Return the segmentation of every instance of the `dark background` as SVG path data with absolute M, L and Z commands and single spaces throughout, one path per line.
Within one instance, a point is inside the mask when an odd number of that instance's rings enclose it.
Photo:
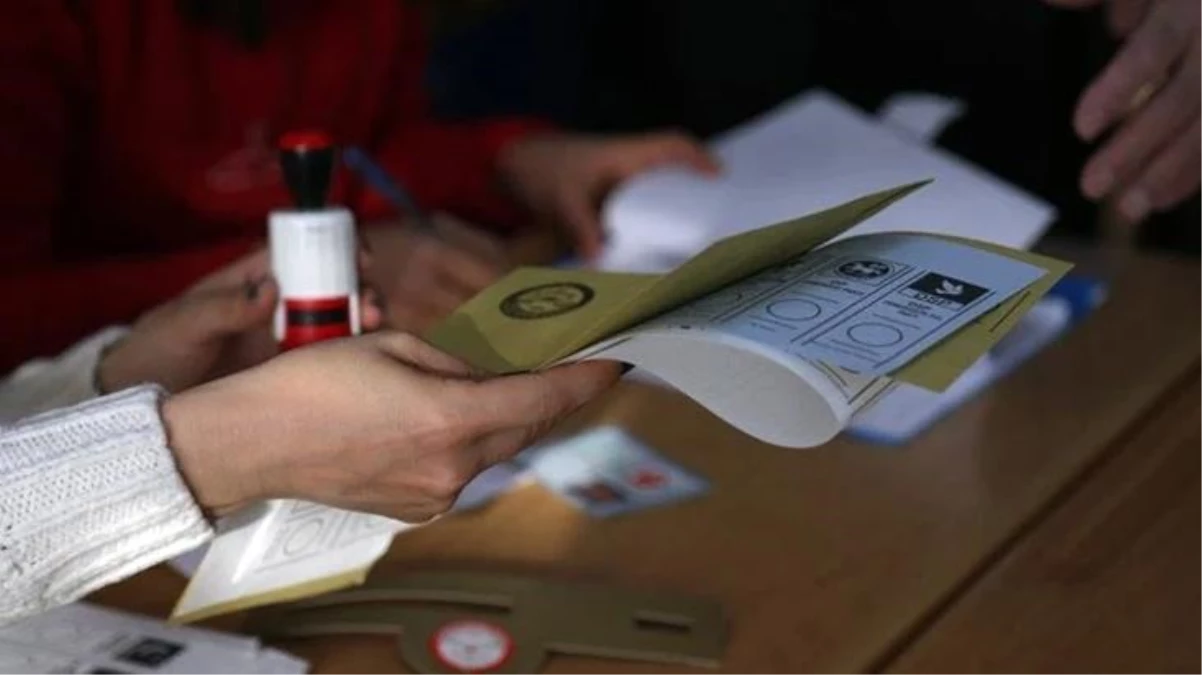
M 950 126 L 938 140 L 940 145 L 1053 202 L 1061 212 L 1058 232 L 1092 237 L 1098 209 L 1079 195 L 1078 176 L 1090 149 L 1072 136 L 1070 120 L 1076 98 L 1114 51 L 1100 13 L 1057 11 L 1036 0 L 513 0 L 480 1 L 441 6 L 429 79 L 436 107 L 445 117 L 470 118 L 501 113 L 537 114 L 573 128 L 596 131 L 632 131 L 669 127 L 684 128 L 704 138 L 730 127 L 810 87 L 825 87 L 870 112 L 895 91 L 927 91 L 955 96 L 967 102 L 968 114 Z M 1157 216 L 1142 229 L 1141 243 L 1198 254 L 1200 205 L 1197 196 L 1176 211 Z

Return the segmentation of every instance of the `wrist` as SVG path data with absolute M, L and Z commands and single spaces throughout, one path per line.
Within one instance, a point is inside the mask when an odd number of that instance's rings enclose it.
M 173 453 L 180 473 L 202 510 L 212 517 L 220 517 L 238 510 L 263 497 L 259 488 L 259 473 L 250 461 L 257 449 L 237 446 L 247 441 L 246 436 L 237 431 L 236 407 L 221 405 L 219 399 L 220 393 L 202 391 L 174 395 L 162 403 L 162 415 L 168 438 L 168 443 Z

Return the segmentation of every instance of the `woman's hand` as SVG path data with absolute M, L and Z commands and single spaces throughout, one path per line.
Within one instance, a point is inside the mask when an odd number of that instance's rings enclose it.
M 1199 191 L 1200 179 L 1200 109 L 1200 9 L 1198 0 L 1107 0 L 1111 30 L 1124 41 L 1115 56 L 1081 96 L 1073 121 L 1077 134 L 1091 142 L 1111 130 L 1112 135 L 1087 162 L 1081 178 L 1083 192 L 1092 199 L 1114 199 L 1123 218 L 1135 224 L 1154 212 L 1170 209 Z M 1102 4 L 1104 0 L 1048 0 L 1051 4 L 1067 7 L 1090 7 Z
M 219 515 L 265 498 L 299 498 L 350 509 L 377 513 L 412 522 L 424 521 L 448 509 L 464 485 L 486 467 L 509 458 L 551 428 L 556 422 L 610 386 L 619 375 L 616 363 L 593 362 L 560 367 L 540 373 L 486 379 L 474 376 L 464 364 L 405 333 L 379 332 L 371 335 L 328 342 L 289 352 L 261 366 L 171 397 L 163 406 L 170 441 L 182 473 L 202 506 Z
M 717 162 L 698 141 L 684 134 L 666 132 L 631 136 L 603 137 L 562 134 L 537 135 L 514 142 L 503 153 L 497 165 L 501 180 L 536 216 L 564 229 L 571 239 L 578 254 L 591 261 L 602 251 L 604 233 L 599 214 L 601 203 L 614 187 L 639 173 L 662 166 L 681 165 L 711 176 L 718 172 Z
M 512 268 L 503 243 L 493 236 L 445 214 L 435 214 L 432 218 L 433 232 L 424 232 L 406 223 L 384 223 L 365 228 L 364 237 L 370 249 L 364 269 L 364 277 L 378 294 L 378 302 L 385 324 L 392 329 L 422 334 Z
M 105 352 L 97 367 L 96 379 L 102 394 L 144 383 L 156 383 L 171 391 L 179 391 L 260 363 L 277 354 L 279 349 L 271 333 L 271 321 L 279 290 L 270 275 L 270 262 L 266 251 L 259 251 L 203 279 L 179 297 L 150 311 L 136 322 L 129 333 Z M 380 316 L 369 291 L 365 291 L 361 303 L 361 321 L 365 331 L 379 326 Z

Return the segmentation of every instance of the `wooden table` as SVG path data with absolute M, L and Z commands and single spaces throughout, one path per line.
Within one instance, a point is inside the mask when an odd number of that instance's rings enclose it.
M 1200 443 L 1199 386 L 1197 378 L 1168 399 L 1160 409 L 1086 475 L 998 560 L 965 586 L 964 592 L 915 639 L 889 668 L 897 672 L 1199 672 L 1199 568 Z
M 386 574 L 409 568 L 480 568 L 602 580 L 717 598 L 728 612 L 732 635 L 723 670 L 748 672 L 923 670 L 1199 670 L 1199 268 L 1197 263 L 1137 257 L 1121 266 L 1108 304 L 1070 334 L 906 448 L 890 449 L 841 440 L 810 451 L 787 451 L 753 442 L 672 391 L 625 384 L 572 421 L 565 430 L 613 421 L 714 481 L 710 497 L 610 521 L 591 521 L 538 487 L 522 488 L 479 513 L 464 514 L 401 536 L 375 573 Z M 401 672 L 390 638 L 347 636 L 291 641 L 281 645 L 311 660 L 315 672 Z M 182 584 L 168 571 L 157 568 L 95 596 L 101 602 L 162 615 Z M 680 668 L 557 656 L 548 667 L 556 672 L 672 672 Z M 215 625 L 234 629 L 240 618 L 226 616 Z

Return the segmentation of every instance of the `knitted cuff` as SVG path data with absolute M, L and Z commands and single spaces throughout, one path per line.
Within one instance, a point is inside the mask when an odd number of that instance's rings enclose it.
M 0 619 L 7 620 L 78 599 L 85 594 L 196 547 L 211 538 L 212 531 L 178 473 L 158 408 L 165 391 L 149 384 L 28 419 L 0 431 Z
M 30 361 L 0 381 L 0 423 L 73 405 L 100 395 L 96 382 L 97 367 L 102 356 L 108 349 L 128 333 L 128 329 L 119 325 L 104 329 L 81 341 L 57 357 Z

